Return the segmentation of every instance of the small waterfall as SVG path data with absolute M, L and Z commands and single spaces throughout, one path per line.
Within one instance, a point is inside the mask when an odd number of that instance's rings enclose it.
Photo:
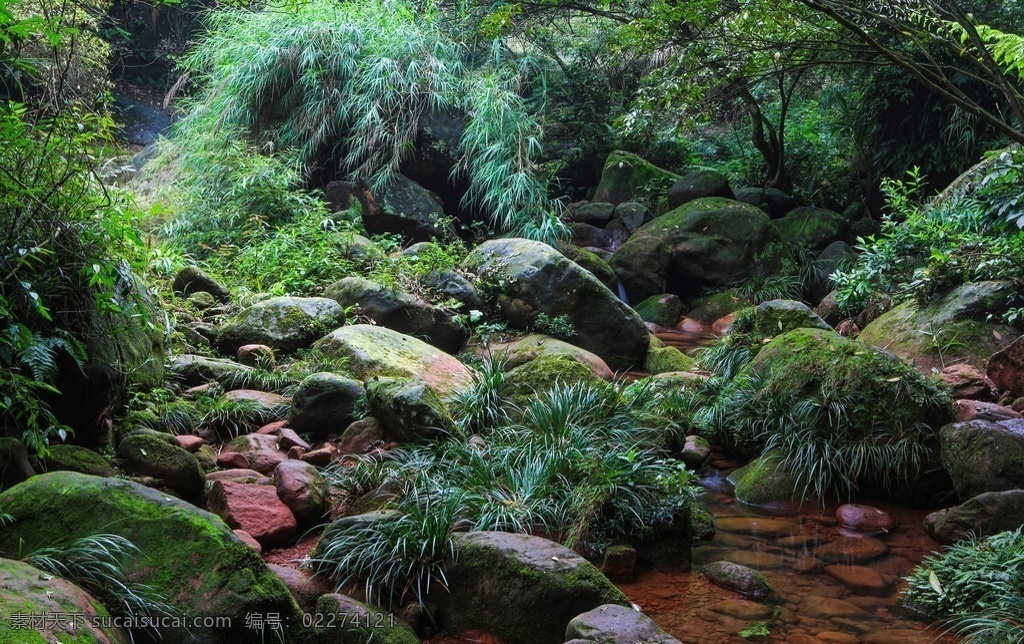
M 624 303 L 628 305 L 629 303 L 626 291 L 624 285 L 621 280 L 617 280 L 617 293 L 620 300 Z

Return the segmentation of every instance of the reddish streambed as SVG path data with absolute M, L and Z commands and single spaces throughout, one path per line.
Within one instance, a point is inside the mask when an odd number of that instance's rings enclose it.
M 826 564 L 815 557 L 814 550 L 851 534 L 838 526 L 834 516 L 835 506 L 803 508 L 801 514 L 787 517 L 767 517 L 738 506 L 729 494 L 709 490 L 703 501 L 715 517 L 718 530 L 711 542 L 694 547 L 692 572 L 660 572 L 641 568 L 633 583 L 619 585 L 626 595 L 662 628 L 684 642 L 717 644 L 747 641 L 738 634 L 757 622 L 765 622 L 772 635 L 756 640 L 805 644 L 816 642 L 917 643 L 958 641 L 920 623 L 899 617 L 891 609 L 903 587 L 902 579 L 920 559 L 942 547 L 925 534 L 920 521 L 927 512 L 910 510 L 882 503 L 868 502 L 891 515 L 898 522 L 893 531 L 874 537 L 888 545 L 889 553 L 868 561 L 831 568 L 832 574 L 825 573 Z M 759 569 L 781 598 L 775 615 L 767 604 L 744 601 L 741 595 L 710 583 L 699 573 L 703 564 L 722 559 Z M 873 581 L 874 589 L 855 587 Z M 832 575 L 847 577 L 845 584 Z M 879 577 L 885 586 L 878 587 Z

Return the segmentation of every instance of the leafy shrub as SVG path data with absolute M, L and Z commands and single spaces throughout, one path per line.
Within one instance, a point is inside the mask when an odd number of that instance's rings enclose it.
M 695 496 L 692 473 L 662 456 L 654 439 L 658 432 L 643 426 L 641 410 L 613 390 L 559 384 L 515 414 L 519 422 L 507 422 L 508 415 L 497 411 L 462 415 L 463 432 L 435 444 L 405 446 L 391 451 L 382 461 L 362 460 L 353 467 L 330 467 L 325 474 L 331 482 L 354 497 L 382 486 L 398 493 L 388 507 L 399 513 L 382 526 L 352 527 L 324 536 L 330 554 L 315 563 L 333 573 L 336 583 L 363 578 L 371 595 L 400 596 L 410 586 L 406 581 L 396 584 L 390 572 L 393 559 L 407 566 L 409 555 L 396 555 L 392 546 L 373 547 L 374 543 L 396 543 L 395 531 L 402 533 L 403 553 L 428 552 L 437 554 L 446 549 L 442 534 L 454 529 L 499 530 L 540 534 L 587 552 L 601 552 L 614 538 L 644 538 L 687 512 Z M 499 411 L 503 402 L 495 399 L 493 374 L 478 379 L 479 403 Z M 439 578 L 435 556 L 425 557 L 426 566 L 416 573 L 403 572 L 398 580 Z M 424 524 L 427 499 L 443 507 L 443 529 Z M 348 548 L 357 542 L 368 544 L 358 557 Z M 422 535 L 431 535 L 425 544 Z
M 973 539 L 959 542 L 943 553 L 927 556 L 907 579 L 908 587 L 904 594 L 904 605 L 931 618 L 940 618 L 946 628 L 971 643 L 1024 642 L 1024 528 L 980 539 Z

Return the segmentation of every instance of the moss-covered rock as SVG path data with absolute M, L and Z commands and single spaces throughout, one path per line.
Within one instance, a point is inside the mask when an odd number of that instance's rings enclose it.
M 320 372 L 306 377 L 300 384 L 293 397 L 288 419 L 289 426 L 299 432 L 308 433 L 318 438 L 325 437 L 330 434 L 340 435 L 356 418 L 360 407 L 366 405 L 367 399 L 363 383 L 334 373 Z
M 1017 335 L 1013 330 L 989 319 L 998 319 L 1018 290 L 1009 282 L 990 281 L 962 285 L 935 302 L 923 307 L 912 301 L 895 307 L 868 324 L 858 337 L 861 341 L 892 352 L 925 373 L 938 372 L 947 364 L 963 362 L 982 369 L 989 356 L 1008 345 Z
M 727 561 L 716 561 L 705 565 L 701 571 L 704 577 L 716 585 L 729 589 L 755 599 L 765 599 L 773 595 L 773 591 L 767 579 L 759 572 L 746 566 Z
M 571 550 L 548 540 L 527 535 L 498 532 L 472 532 L 455 537 L 456 558 L 447 564 L 447 577 L 450 594 L 440 593 L 432 594 L 430 600 L 440 625 L 447 631 L 457 634 L 470 630 L 481 630 L 492 633 L 505 642 L 538 644 L 563 643 L 568 623 L 579 614 L 605 604 L 630 605 L 625 596 L 592 564 Z
M 801 207 L 791 211 L 784 217 L 775 221 L 782 237 L 795 253 L 801 251 L 820 251 L 833 242 L 845 240 L 849 233 L 849 222 L 839 214 L 827 209 L 814 207 Z
M 192 454 L 176 445 L 172 445 L 156 437 L 142 433 L 134 433 L 124 438 L 118 448 L 118 453 L 126 470 L 161 479 L 167 486 L 185 496 L 190 496 L 201 492 L 205 483 L 205 474 L 197 460 Z
M 635 201 L 653 209 L 668 190 L 680 177 L 676 174 L 658 167 L 634 154 L 616 149 L 610 153 L 606 160 L 598 186 L 593 198 L 594 201 L 616 204 L 628 201 Z
M 455 353 L 460 349 L 469 336 L 467 329 L 456 321 L 453 313 L 433 305 L 414 295 L 394 289 L 358 276 L 350 276 L 332 284 L 325 290 L 325 296 L 336 301 L 344 308 L 357 307 L 359 314 L 370 319 L 377 325 L 391 329 L 403 334 L 418 337 L 446 352 Z
M 371 412 L 380 422 L 387 434 L 399 442 L 408 442 L 438 438 L 448 435 L 455 430 L 454 420 L 439 396 L 429 385 L 417 379 L 380 377 L 372 379 L 366 387 Z
M 683 312 L 683 304 L 677 295 L 667 293 L 650 296 L 632 307 L 645 322 L 652 323 L 664 327 L 674 327 L 679 321 Z
M 168 372 L 184 385 L 189 386 L 196 386 L 211 382 L 228 383 L 238 380 L 255 371 L 252 367 L 230 360 L 192 354 L 184 354 L 171 357 L 168 366 Z
M 172 289 L 175 294 L 185 297 L 198 293 L 205 293 L 212 296 L 220 302 L 227 302 L 230 298 L 230 291 L 209 275 L 196 266 L 189 265 L 184 267 L 176 274 L 172 283 Z
M 1010 530 L 1015 530 L 1024 524 L 1024 489 L 1016 489 L 996 492 L 987 492 L 971 498 L 959 505 L 931 513 L 924 518 L 925 531 L 937 541 L 944 544 L 951 544 L 964 539 L 989 536 Z
M 651 348 L 648 352 L 643 366 L 644 370 L 652 374 L 657 374 L 669 372 L 683 372 L 692 370 L 696 364 L 695 360 L 674 347 L 664 347 Z
M 735 195 L 729 184 L 728 178 L 719 172 L 711 170 L 697 170 L 688 173 L 680 178 L 672 185 L 667 194 L 668 208 L 673 209 L 696 199 L 708 197 L 720 197 L 730 199 L 735 199 Z
M 577 345 L 602 357 L 612 369 L 620 370 L 641 363 L 648 347 L 648 332 L 640 317 L 594 276 L 544 243 L 523 239 L 489 240 L 469 253 L 463 265 L 465 269 L 477 275 L 482 283 L 489 285 L 489 295 L 512 325 L 524 329 L 534 324 L 541 312 L 551 318 L 566 316 L 575 331 L 572 339 Z
M 616 292 L 618 279 L 614 271 L 608 263 L 594 252 L 581 247 L 562 243 L 557 246 L 557 250 L 567 258 L 583 268 L 589 271 L 611 291 Z
M 951 424 L 943 427 L 940 432 L 941 456 L 943 465 L 952 478 L 954 487 L 960 499 L 968 499 L 983 493 L 1013 489 L 1024 489 L 1024 420 L 1017 419 L 994 422 L 982 419 L 975 419 L 967 422 Z
M 720 292 L 698 298 L 692 302 L 686 316 L 706 325 L 712 324 L 725 316 L 751 306 L 753 302 L 740 294 L 734 289 L 727 289 Z
M 762 303 L 755 307 L 738 312 L 730 333 L 743 333 L 759 339 L 775 337 L 796 329 L 805 328 L 830 331 L 833 329 L 806 305 L 798 301 L 777 299 Z
M 53 472 L 35 477 L 1 494 L 0 504 L 15 520 L 0 533 L 0 547 L 9 552 L 27 551 L 98 533 L 114 533 L 131 541 L 142 553 L 126 563 L 126 572 L 133 580 L 149 585 L 185 617 L 229 617 L 231 628 L 193 627 L 190 633 L 172 629 L 164 631 L 164 641 L 220 644 L 255 643 L 270 639 L 272 634 L 245 628 L 247 613 L 278 613 L 287 625 L 285 635 L 298 635 L 301 625 L 299 610 L 283 582 L 269 571 L 257 552 L 239 540 L 221 519 L 190 504 L 129 481 L 67 472 Z
M 728 480 L 734 487 L 734 492 L 737 500 L 746 505 L 757 508 L 772 509 L 782 509 L 797 501 L 799 494 L 799 480 L 783 468 L 777 454 L 769 453 L 752 461 L 729 475 Z
M 110 626 L 102 627 L 103 623 L 112 624 L 110 613 L 95 597 L 68 581 L 52 575 L 20 561 L 0 558 L 0 642 L 7 644 L 47 644 L 51 642 L 66 644 L 117 644 L 129 642 L 124 633 Z
M 611 384 L 594 374 L 589 367 L 571 357 L 555 355 L 556 356 L 542 356 L 506 372 L 505 379 L 500 391 L 501 395 L 521 409 L 537 398 L 538 395 L 550 390 L 558 383 L 569 386 L 579 382 L 590 387 L 605 389 L 612 388 Z
M 275 297 L 257 303 L 235 315 L 232 319 L 217 329 L 218 345 L 224 350 L 234 354 L 240 346 L 251 344 L 264 344 L 278 351 L 289 352 L 308 347 L 315 341 L 345 323 L 345 316 L 342 307 L 334 300 L 328 298 Z
M 776 227 L 764 212 L 748 204 L 719 197 L 709 197 L 692 201 L 645 224 L 616 251 L 610 262 L 622 279 L 631 298 L 645 298 L 657 293 L 667 292 L 686 297 L 698 296 L 703 289 L 725 287 L 752 274 L 762 276 L 778 272 L 792 258 Z M 645 291 L 645 282 L 654 281 L 648 275 L 663 279 L 664 287 L 652 292 Z M 658 245 L 643 240 L 653 238 L 668 246 L 668 254 Z M 634 279 L 635 275 L 644 276 L 643 280 Z
M 340 328 L 323 338 L 314 346 L 330 358 L 348 359 L 351 371 L 359 379 L 365 382 L 376 376 L 419 379 L 427 383 L 442 397 L 446 397 L 472 384 L 472 372 L 454 357 L 422 341 L 382 327 L 360 324 Z
M 561 356 L 570 358 L 584 364 L 597 376 L 606 380 L 613 380 L 614 374 L 604 361 L 597 355 L 566 342 L 543 334 L 532 334 L 510 344 L 504 345 L 496 345 L 491 348 L 492 354 L 503 357 L 506 361 L 506 369 L 513 369 L 541 357 L 554 357 Z
M 41 460 L 45 471 L 73 471 L 103 477 L 115 476 L 116 472 L 102 455 L 81 446 L 66 444 L 50 446 L 47 455 Z

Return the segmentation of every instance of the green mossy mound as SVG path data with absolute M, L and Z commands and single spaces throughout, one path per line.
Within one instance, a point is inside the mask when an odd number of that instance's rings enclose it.
M 376 378 L 367 383 L 367 394 L 371 411 L 374 417 L 378 419 L 388 435 L 398 442 L 408 442 L 441 438 L 455 431 L 455 422 L 439 396 L 424 382 L 414 379 L 386 378 Z
M 588 366 L 569 356 L 556 355 L 552 356 L 542 356 L 508 371 L 500 391 L 501 396 L 517 407 L 524 408 L 539 395 L 552 389 L 557 382 L 566 385 L 581 383 L 586 387 L 592 387 L 600 389 L 610 389 L 612 385 L 592 372 Z
M 652 374 L 657 374 L 671 372 L 683 372 L 692 370 L 696 364 L 695 360 L 674 347 L 653 347 L 649 350 L 644 363 L 644 370 Z
M 783 507 L 797 501 L 798 479 L 784 469 L 774 453 L 769 453 L 730 473 L 728 479 L 734 486 L 734 492 L 737 500 L 746 505 L 766 509 Z
M 681 179 L 679 175 L 655 166 L 638 155 L 616 149 L 610 153 L 605 162 L 602 174 L 592 201 L 616 204 L 628 201 L 636 201 L 653 210 L 675 182 Z
M 111 627 L 103 628 L 92 625 L 95 619 L 99 624 L 112 622 L 110 614 L 100 602 L 84 590 L 65 580 L 51 575 L 23 562 L 0 558 L 0 644 L 48 644 L 55 641 L 64 644 L 122 644 L 128 641 L 124 633 Z
M 844 240 L 849 233 L 850 226 L 848 221 L 837 213 L 823 208 L 809 207 L 802 207 L 791 211 L 784 217 L 775 221 L 782 237 L 795 253 L 802 251 L 821 251 L 833 242 Z
M 728 289 L 717 293 L 699 298 L 693 301 L 687 316 L 705 325 L 710 325 L 725 316 L 750 306 L 753 302 L 740 294 L 734 289 Z
M 988 320 L 998 318 L 1017 291 L 1011 282 L 991 281 L 961 285 L 935 302 L 923 307 L 912 301 L 895 307 L 867 325 L 858 337 L 861 341 L 892 352 L 924 373 L 940 370 L 947 364 L 966 363 L 981 369 L 989 356 L 1008 345 L 1018 335 L 1014 330 Z
M 335 593 L 320 595 L 315 610 L 307 620 L 312 623 L 314 630 L 314 637 L 310 642 L 317 644 L 419 644 L 420 640 L 409 625 L 391 614 L 347 596 Z
M 776 299 L 738 312 L 730 332 L 736 334 L 747 334 L 759 341 L 766 338 L 772 338 L 796 329 L 804 328 L 831 331 L 832 327 L 807 306 L 799 301 Z
M 231 617 L 232 628 L 191 628 L 191 638 L 184 631 L 167 630 L 163 641 L 235 644 L 262 641 L 262 633 L 244 627 L 247 613 L 278 613 L 288 625 L 287 633 L 298 634 L 301 623 L 299 610 L 286 587 L 266 566 L 258 553 L 239 539 L 219 517 L 157 491 L 126 480 L 96 477 L 72 472 L 53 472 L 35 477 L 1 494 L 0 504 L 15 520 L 0 533 L 0 548 L 9 552 L 28 551 L 93 534 L 112 533 L 130 540 L 142 553 L 126 566 L 126 573 L 134 580 L 149 585 L 182 614 L 189 617 Z
M 205 473 L 195 457 L 187 451 L 158 437 L 144 433 L 138 432 L 128 436 L 122 440 L 117 450 L 127 470 L 160 479 L 170 488 L 185 496 L 192 496 L 202 491 L 205 483 Z
M 673 327 L 679 322 L 683 312 L 683 305 L 678 296 L 673 294 L 658 294 L 647 298 L 637 304 L 633 308 L 644 321 L 664 327 Z
M 239 313 L 217 330 L 218 344 L 222 349 L 233 354 L 240 346 L 248 344 L 264 344 L 277 351 L 291 352 L 308 347 L 315 341 L 334 329 L 344 324 L 345 316 L 342 307 L 335 301 L 329 298 L 275 297 L 257 303 Z
M 61 444 L 50 446 L 47 456 L 41 460 L 46 471 L 73 471 L 101 477 L 109 477 L 114 476 L 116 472 L 103 456 L 91 450 L 77 445 Z

